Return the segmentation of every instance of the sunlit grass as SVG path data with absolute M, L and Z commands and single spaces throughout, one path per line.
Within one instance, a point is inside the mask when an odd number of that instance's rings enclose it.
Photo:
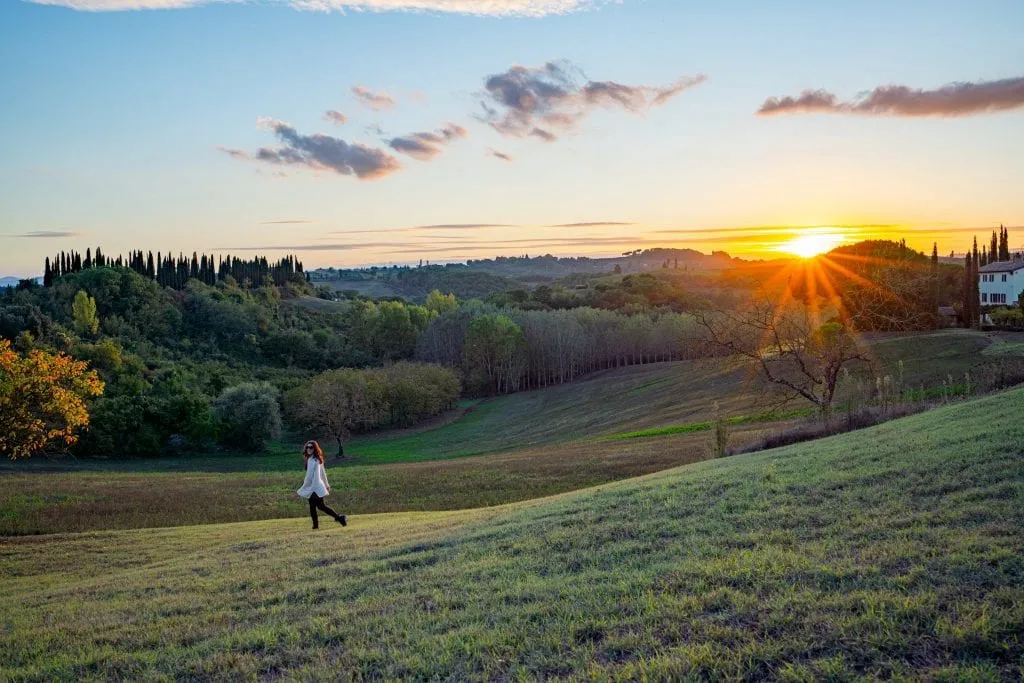
M 775 679 L 794 680 L 903 678 L 945 680 L 1018 680 L 1024 655 L 1024 429 L 1024 389 L 936 410 L 852 434 L 778 450 L 711 461 L 546 500 L 465 512 L 353 517 L 349 529 L 329 527 L 313 534 L 302 520 L 6 539 L 0 542 L 0 657 L 6 678 L 29 680 L 100 678 L 165 679 L 221 678 L 534 680 L 539 679 Z

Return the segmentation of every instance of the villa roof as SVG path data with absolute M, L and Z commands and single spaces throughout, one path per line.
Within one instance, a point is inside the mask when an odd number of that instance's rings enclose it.
M 979 273 L 996 273 L 1015 272 L 1024 269 L 1024 260 L 1019 259 L 1008 261 L 1001 261 L 990 263 L 979 268 Z

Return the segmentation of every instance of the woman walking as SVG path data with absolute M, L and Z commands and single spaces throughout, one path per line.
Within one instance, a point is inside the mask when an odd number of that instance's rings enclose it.
M 314 529 L 318 529 L 318 508 L 328 514 L 344 527 L 347 523 L 345 515 L 339 515 L 324 503 L 324 498 L 330 494 L 330 486 L 327 480 L 322 449 L 317 441 L 311 440 L 306 443 L 304 449 L 305 477 L 302 487 L 297 491 L 299 496 L 308 499 L 310 513 Z

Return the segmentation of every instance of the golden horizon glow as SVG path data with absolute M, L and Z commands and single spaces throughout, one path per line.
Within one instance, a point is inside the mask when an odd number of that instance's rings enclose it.
M 778 251 L 789 253 L 804 258 L 811 258 L 829 251 L 847 241 L 843 235 L 837 232 L 822 232 L 815 230 L 802 233 L 783 243 L 777 247 Z

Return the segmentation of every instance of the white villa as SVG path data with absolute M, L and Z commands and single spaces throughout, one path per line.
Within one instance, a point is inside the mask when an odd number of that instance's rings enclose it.
M 1024 290 L 1024 259 L 1019 258 L 1014 260 L 993 262 L 979 268 L 979 279 L 980 301 L 981 306 L 1006 305 L 1013 305 L 1017 303 L 1020 295 Z

